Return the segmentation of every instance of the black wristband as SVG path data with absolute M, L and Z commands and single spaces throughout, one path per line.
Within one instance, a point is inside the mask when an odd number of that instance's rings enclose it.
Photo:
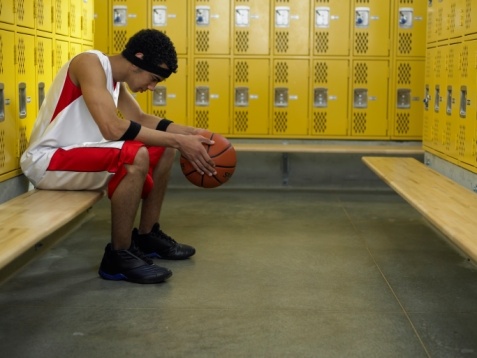
M 130 121 L 130 124 L 128 128 L 121 138 L 118 140 L 123 141 L 130 140 L 134 140 L 140 131 L 141 130 L 141 126 L 139 123 L 132 121 Z
M 164 118 L 160 120 L 156 128 L 156 130 L 163 131 L 165 132 L 170 124 L 174 122 L 165 118 Z

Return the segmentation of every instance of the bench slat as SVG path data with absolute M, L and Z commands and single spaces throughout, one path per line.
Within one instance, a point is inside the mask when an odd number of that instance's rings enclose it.
M 413 158 L 379 157 L 362 157 L 363 162 L 394 190 L 413 206 L 448 238 L 475 261 L 477 261 L 477 239 L 476 235 L 477 227 L 477 194 L 430 168 Z
M 24 252 L 93 206 L 103 196 L 103 192 L 81 191 L 66 191 L 32 190 L 0 205 L 0 268 L 7 265 Z
M 355 145 L 353 144 L 291 144 L 269 143 L 233 143 L 235 150 L 241 152 L 275 152 L 298 153 L 312 153 L 337 154 L 346 153 L 371 154 L 397 154 L 404 155 L 423 154 L 424 152 L 420 143 L 416 145 L 369 145 L 360 143 Z

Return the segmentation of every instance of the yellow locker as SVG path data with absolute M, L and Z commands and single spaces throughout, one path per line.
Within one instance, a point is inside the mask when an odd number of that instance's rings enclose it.
M 423 111 L 423 134 L 422 138 L 423 146 L 433 148 L 432 139 L 433 139 L 432 130 L 434 122 L 434 113 L 432 104 L 433 96 L 433 89 L 435 85 L 435 80 L 433 76 L 433 65 L 435 48 L 428 48 L 426 52 L 425 64 L 424 81 L 424 88 Z
M 187 53 L 187 45 L 189 30 L 189 23 L 187 16 L 187 0 L 152 0 L 151 16 L 149 16 L 149 21 L 150 27 L 160 30 L 169 36 L 174 44 L 177 53 L 182 55 Z
M 36 29 L 44 32 L 51 33 L 53 29 L 52 25 L 53 21 L 52 16 L 52 0 L 35 0 L 36 22 Z
M 74 42 L 73 41 L 69 42 L 68 58 L 69 60 L 76 56 L 77 55 L 82 52 L 82 44 L 78 42 Z
M 172 120 L 176 123 L 187 125 L 188 124 L 187 107 L 187 59 L 179 58 L 178 61 L 178 71 L 165 81 L 158 84 L 153 92 L 149 94 L 149 108 L 148 112 L 156 116 Z
M 339 0 L 315 0 L 315 4 L 314 13 L 312 21 L 312 26 L 314 29 L 314 39 L 313 46 L 315 55 L 334 55 L 345 56 L 349 54 L 350 42 L 350 15 L 351 9 L 350 2 Z
M 269 28 L 270 24 L 270 2 L 258 0 L 253 0 L 246 2 L 235 0 L 232 18 L 234 29 L 234 53 L 238 55 L 266 55 L 270 53 L 270 32 Z
M 444 64 L 445 68 L 445 75 L 443 83 L 444 88 L 441 88 L 441 97 L 442 97 L 440 117 L 440 132 L 441 148 L 444 154 L 453 159 L 457 159 L 456 144 L 456 136 L 458 123 L 457 119 L 456 94 L 458 90 L 458 85 L 459 81 L 457 73 L 457 67 L 459 52 L 458 44 L 451 44 L 445 48 Z
M 84 52 L 90 50 L 96 49 L 95 46 L 92 45 L 94 44 L 84 43 L 82 45 L 82 52 Z
M 207 129 L 222 134 L 229 134 L 229 121 L 230 115 L 229 110 L 230 96 L 229 92 L 230 82 L 230 60 L 216 58 L 214 59 L 195 59 L 194 68 L 194 76 L 193 80 L 194 86 L 193 90 L 194 94 L 194 112 L 193 116 L 194 120 L 193 126 Z
M 53 40 L 50 38 L 36 36 L 36 74 L 37 96 L 37 101 L 38 109 L 40 108 L 47 92 L 51 85 L 53 77 Z
M 308 60 L 293 60 L 285 59 L 281 60 L 275 59 L 273 65 L 273 95 L 272 135 L 280 136 L 284 135 L 301 136 L 305 136 L 309 134 L 308 110 L 309 106 L 308 98 L 309 80 L 309 64 Z
M 54 0 L 54 32 L 59 35 L 69 36 L 69 20 L 70 22 L 69 13 L 69 5 L 70 5 L 69 1 L 59 0 Z
M 94 0 L 94 28 L 96 29 L 94 32 L 94 45 L 95 49 L 99 50 L 106 54 L 110 54 L 110 39 L 111 27 L 110 22 L 112 18 L 110 8 L 108 4 L 108 0 Z
M 196 0 L 195 5 L 194 37 L 193 41 L 195 45 L 195 53 L 204 54 L 226 54 L 230 53 L 230 5 L 229 1 L 211 0 L 207 2 Z
M 81 25 L 82 27 L 82 0 L 70 0 L 69 9 L 69 36 L 75 38 L 82 38 L 82 30 Z
M 33 35 L 23 34 L 17 33 L 15 37 L 15 55 L 16 95 L 18 100 L 16 108 L 19 119 L 20 134 L 20 138 L 24 138 L 28 141 L 38 112 L 37 105 L 36 83 L 35 50 L 35 39 Z
M 35 15 L 33 10 L 35 6 L 35 0 L 15 0 L 15 14 L 16 12 L 15 21 L 16 25 L 19 26 L 28 28 L 33 29 L 35 28 Z
M 476 34 L 477 32 L 477 3 L 474 1 L 467 0 L 469 1 L 466 1 L 465 13 L 464 22 L 464 29 L 463 31 L 465 35 Z
M 0 52 L 3 54 L 0 57 L 0 181 L 3 180 L 3 175 L 19 168 L 19 157 L 17 151 L 18 131 L 18 123 L 15 109 L 16 105 L 15 86 L 15 74 L 12 70 L 14 67 L 14 53 L 13 49 L 14 39 L 14 33 L 9 31 L 0 30 Z
M 459 59 L 457 77 L 459 82 L 457 86 L 455 119 L 458 123 L 457 127 L 456 140 L 458 159 L 467 164 L 477 167 L 477 162 L 475 150 L 476 136 L 476 123 L 477 105 L 476 101 L 477 97 L 477 40 L 462 43 L 458 46 L 460 54 Z
M 391 2 L 378 0 L 370 0 L 365 3 L 360 0 L 355 0 L 354 13 L 354 30 L 353 43 L 355 56 L 389 56 L 390 28 L 390 12 Z
M 80 0 L 82 14 L 81 19 L 81 24 L 82 36 L 81 36 L 84 41 L 90 42 L 94 42 L 94 6 L 95 0 Z M 101 32 L 105 31 L 105 28 L 99 27 Z
M 16 0 L 3 0 L 1 1 L 0 12 L 0 23 L 13 24 L 15 21 L 14 9 L 15 3 Z
M 427 44 L 432 44 L 436 42 L 437 41 L 436 30 L 437 8 L 437 1 L 431 1 L 433 2 L 428 2 L 427 13 L 427 23 L 426 40 Z
M 441 139 L 441 133 L 444 127 L 446 113 L 443 104 L 443 97 L 445 93 L 446 83 L 447 83 L 445 75 L 446 68 L 445 67 L 445 58 L 447 50 L 447 46 L 438 46 L 431 52 L 433 87 L 430 88 L 431 92 L 431 109 L 433 112 L 433 121 L 431 130 L 432 138 L 432 149 L 443 153 L 443 149 Z
M 292 0 L 286 2 L 275 0 L 273 12 L 273 31 L 274 53 L 278 55 L 309 55 L 310 26 L 310 4 L 308 1 Z
M 233 76 L 233 101 L 234 105 L 233 110 L 233 124 L 232 133 L 236 135 L 246 136 L 247 135 L 267 135 L 269 131 L 269 103 L 270 96 L 269 92 L 270 74 L 270 63 L 268 59 L 259 59 L 241 58 L 234 61 Z
M 427 2 L 420 0 L 398 0 L 396 10 L 393 14 L 395 18 L 392 22 L 393 26 L 397 25 L 397 31 L 395 31 L 395 36 L 396 56 L 401 57 L 421 57 L 425 56 L 426 26 Z
M 139 1 L 127 0 L 123 1 L 119 0 L 112 0 L 112 34 L 110 50 L 112 54 L 121 53 L 130 37 L 140 30 L 147 28 L 148 21 L 147 18 L 147 13 L 148 1 Z
M 433 1 L 433 7 L 435 5 L 434 16 L 435 14 L 434 23 L 435 40 L 438 41 L 446 40 L 448 37 L 448 31 L 447 33 L 448 27 L 448 8 L 449 2 L 437 1 Z
M 311 128 L 310 133 L 314 136 L 346 136 L 348 129 L 348 104 L 349 82 L 349 60 L 314 59 L 313 63 L 312 74 L 313 78 L 312 99 L 312 109 Z
M 466 4 L 471 2 L 467 0 L 452 0 L 448 6 L 450 5 L 450 8 L 448 18 L 448 26 L 449 38 L 456 38 L 460 37 L 465 34 L 465 26 L 466 8 Z
M 354 60 L 353 65 L 351 103 L 352 108 L 351 115 L 351 132 L 352 136 L 363 137 L 384 137 L 388 135 L 388 115 L 387 111 L 388 103 L 389 61 L 385 60 Z
M 422 138 L 423 116 L 423 97 L 424 79 L 423 75 L 425 68 L 425 60 L 397 60 L 395 66 L 393 79 L 391 82 L 394 96 L 390 96 L 390 100 L 392 124 L 392 139 L 413 139 L 418 140 Z
M 69 44 L 68 42 L 63 40 L 55 39 L 54 44 L 54 76 L 69 59 Z

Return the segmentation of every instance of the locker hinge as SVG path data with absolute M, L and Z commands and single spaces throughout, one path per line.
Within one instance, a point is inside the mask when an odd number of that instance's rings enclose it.
M 56 67 L 55 66 L 55 51 L 52 49 L 51 53 L 52 52 L 51 56 L 52 64 L 52 68 Z
M 15 65 L 17 64 L 17 57 L 16 50 L 16 46 L 14 43 L 13 48 L 14 46 L 13 51 L 14 66 Z
M 37 66 L 38 63 L 37 58 L 37 47 L 35 43 L 34 50 L 34 66 Z

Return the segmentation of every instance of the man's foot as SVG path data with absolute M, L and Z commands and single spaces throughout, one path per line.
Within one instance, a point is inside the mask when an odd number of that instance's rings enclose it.
M 99 270 L 99 274 L 103 279 L 112 280 L 124 280 L 136 283 L 146 284 L 159 283 L 164 281 L 172 275 L 172 272 L 168 269 L 153 264 L 151 260 L 144 256 L 142 252 L 132 244 L 130 250 L 113 250 L 110 243 L 105 247 L 105 251 Z
M 195 248 L 188 245 L 178 243 L 162 231 L 158 223 L 155 223 L 152 230 L 149 234 L 140 235 L 136 228 L 133 230 L 132 239 L 135 244 L 146 256 L 156 258 L 174 260 L 179 260 L 186 259 L 195 254 Z

